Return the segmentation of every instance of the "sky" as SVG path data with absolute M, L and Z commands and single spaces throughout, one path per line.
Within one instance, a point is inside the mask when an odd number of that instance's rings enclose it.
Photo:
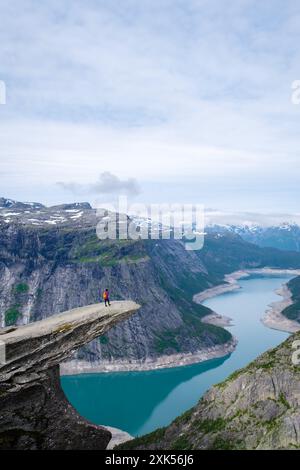
M 95 201 L 127 193 L 133 201 L 151 203 L 192 203 L 227 211 L 278 212 L 299 212 L 300 180 L 300 106 L 292 103 L 292 83 L 300 77 L 300 3 L 296 0 L 152 0 L 55 0 L 40 2 L 36 0 L 0 0 L 0 78 L 6 85 L 6 105 L 0 105 L 0 157 L 1 195 L 20 200 L 34 200 L 49 204 L 78 200 Z

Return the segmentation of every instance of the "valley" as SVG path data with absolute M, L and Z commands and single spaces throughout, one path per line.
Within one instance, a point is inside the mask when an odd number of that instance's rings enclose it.
M 114 328 L 100 340 L 95 340 L 75 354 L 69 367 L 69 371 L 110 370 L 143 368 L 148 364 L 154 369 L 159 363 L 176 365 L 193 356 L 196 361 L 232 352 L 232 337 L 229 331 L 219 326 L 204 323 L 200 320 L 211 312 L 208 307 L 194 302 L 193 296 L 206 289 L 223 284 L 225 275 L 237 270 L 269 267 L 285 269 L 300 268 L 300 253 L 282 251 L 272 248 L 261 248 L 245 241 L 236 234 L 211 233 L 206 236 L 204 248 L 198 252 L 186 251 L 183 243 L 179 240 L 97 240 L 95 228 L 99 220 L 96 210 L 87 203 L 75 203 L 47 208 L 38 203 L 21 203 L 2 198 L 0 212 L 0 309 L 2 326 L 26 324 L 69 309 L 87 305 L 99 301 L 101 291 L 107 286 L 112 293 L 112 300 L 133 300 L 141 305 L 140 311 L 132 318 Z

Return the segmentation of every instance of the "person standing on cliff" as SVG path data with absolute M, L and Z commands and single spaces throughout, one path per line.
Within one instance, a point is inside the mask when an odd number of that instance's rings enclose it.
M 103 291 L 103 297 L 105 304 L 106 307 L 107 305 L 110 306 L 109 293 L 108 289 L 105 289 L 104 293 Z

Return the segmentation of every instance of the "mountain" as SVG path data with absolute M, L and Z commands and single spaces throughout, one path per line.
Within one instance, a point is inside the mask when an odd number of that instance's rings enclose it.
M 66 398 L 60 385 L 60 364 L 80 346 L 100 336 L 115 324 L 134 314 L 139 307 L 136 303 L 124 302 L 114 302 L 108 317 L 104 304 L 97 304 L 65 312 L 47 319 L 17 328 L 8 328 L 0 330 L 1 345 L 5 344 L 5 361 L 0 361 L 0 450 L 71 450 L 94 450 L 105 449 L 115 430 L 94 425 L 79 415 Z
M 228 232 L 237 234 L 243 238 L 244 240 L 262 247 L 273 247 L 281 250 L 300 251 L 300 226 L 294 223 L 283 223 L 279 225 L 269 226 L 265 226 L 254 224 L 248 225 L 247 223 L 242 225 L 221 225 L 215 224 L 211 225 L 206 228 L 207 232 L 222 233 Z
M 211 388 L 203 397 L 195 407 L 173 421 L 170 426 L 157 430 L 150 434 L 121 445 L 117 449 L 191 450 L 196 449 L 234 450 L 241 449 L 300 449 L 300 365 L 293 365 L 292 360 L 293 349 L 292 345 L 295 340 L 300 340 L 299 332 L 271 351 L 268 351 L 244 368 L 235 372 L 225 381 Z
M 113 300 L 131 299 L 143 306 L 134 317 L 113 329 L 106 335 L 80 350 L 76 358 L 88 363 L 115 364 L 130 368 L 147 362 L 153 365 L 161 361 L 165 365 L 178 360 L 178 355 L 209 351 L 213 354 L 223 355 L 232 348 L 232 337 L 228 331 L 216 326 L 205 324 L 201 320 L 210 310 L 193 302 L 193 295 L 210 287 L 223 283 L 224 274 L 244 268 L 258 268 L 266 266 L 282 268 L 300 268 L 300 253 L 281 251 L 271 248 L 261 248 L 245 241 L 235 233 L 210 233 L 206 235 L 204 248 L 199 251 L 187 251 L 181 240 L 99 240 L 96 235 L 96 227 L 102 217 L 86 203 L 77 203 L 47 208 L 38 204 L 22 207 L 22 203 L 14 202 L 15 209 L 5 203 L 0 212 L 0 310 L 2 326 L 28 323 L 76 307 L 88 305 L 99 301 L 100 292 L 106 287 L 110 289 Z M 105 215 L 105 221 L 111 216 Z

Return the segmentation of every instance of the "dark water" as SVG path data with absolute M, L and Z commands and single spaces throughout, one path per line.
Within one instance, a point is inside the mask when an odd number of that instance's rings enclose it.
M 235 326 L 228 328 L 238 338 L 239 343 L 234 353 L 224 358 L 211 360 L 198 364 L 176 368 L 153 371 L 86 374 L 62 377 L 62 385 L 67 397 L 79 413 L 94 423 L 108 425 L 120 428 L 134 435 L 141 435 L 168 424 L 176 417 L 186 410 L 193 406 L 210 386 L 221 381 L 234 371 L 244 366 L 264 351 L 275 346 L 287 338 L 288 334 L 264 327 L 260 320 L 269 304 L 279 299 L 274 291 L 291 278 L 286 276 L 251 278 L 240 281 L 241 289 L 205 301 L 205 305 L 217 312 L 232 317 Z

